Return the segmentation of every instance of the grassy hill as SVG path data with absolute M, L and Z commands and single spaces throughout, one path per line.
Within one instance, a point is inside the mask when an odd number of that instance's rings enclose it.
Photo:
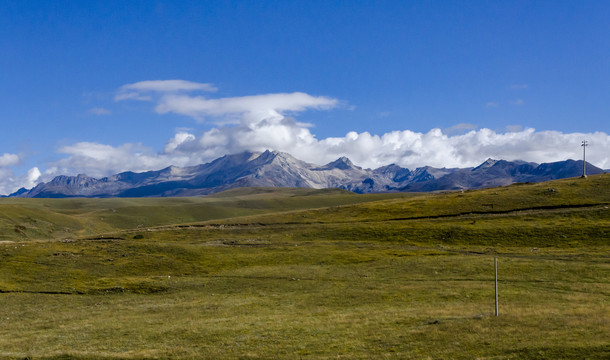
M 195 222 L 300 209 L 306 209 L 360 203 L 374 200 L 409 196 L 404 194 L 378 194 L 358 196 L 352 193 L 337 189 L 314 190 L 310 189 L 278 188 L 249 188 L 233 190 L 207 197 L 173 198 L 127 198 L 93 199 L 82 198 L 72 199 L 38 199 L 0 198 L 0 241 L 17 240 L 33 240 L 71 238 L 96 235 L 116 231 Z
M 425 194 L 356 195 L 339 190 L 283 189 L 237 189 L 205 198 L 125 199 L 0 199 L 0 358 L 15 359 L 269 358 L 546 359 L 606 359 L 610 357 L 610 191 L 610 175 L 472 191 Z M 500 317 L 494 317 L 493 256 L 499 256 Z

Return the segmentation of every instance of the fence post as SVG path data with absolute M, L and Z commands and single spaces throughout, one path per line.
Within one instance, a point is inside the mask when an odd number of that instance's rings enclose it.
M 498 283 L 497 264 L 497 256 L 494 256 L 494 262 L 495 282 L 495 315 L 496 317 L 499 315 L 498 306 Z

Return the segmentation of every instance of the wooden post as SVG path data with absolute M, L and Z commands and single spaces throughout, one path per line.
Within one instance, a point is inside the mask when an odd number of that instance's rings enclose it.
M 497 264 L 497 256 L 494 256 L 494 262 L 495 282 L 495 315 L 496 317 L 499 315 L 498 306 L 498 283 Z

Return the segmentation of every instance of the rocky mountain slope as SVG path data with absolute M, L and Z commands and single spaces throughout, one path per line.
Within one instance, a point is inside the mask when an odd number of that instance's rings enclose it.
M 356 166 L 347 158 L 343 157 L 323 166 L 311 164 L 297 159 L 288 154 L 275 151 L 266 151 L 262 153 L 247 152 L 224 156 L 206 164 L 182 168 L 171 166 L 162 170 L 139 173 L 126 172 L 98 179 L 81 174 L 76 176 L 59 176 L 47 183 L 42 183 L 30 190 L 21 189 L 10 196 L 58 198 L 69 197 L 149 197 L 206 195 L 237 187 L 295 187 L 318 188 L 341 188 L 359 193 L 398 191 L 428 191 L 470 189 L 506 185 L 516 182 L 536 182 L 569 177 L 576 177 L 582 175 L 582 161 L 571 160 L 543 164 L 489 159 L 475 168 L 452 169 L 427 167 L 410 170 L 393 164 L 372 170 Z M 605 172 L 587 163 L 587 174 L 597 174 Z

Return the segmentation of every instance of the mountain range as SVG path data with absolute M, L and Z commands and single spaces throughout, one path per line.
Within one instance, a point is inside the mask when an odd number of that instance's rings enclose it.
M 489 159 L 475 168 L 435 168 L 427 166 L 410 170 L 394 164 L 374 169 L 364 169 L 353 164 L 348 158 L 344 157 L 322 166 L 304 162 L 286 153 L 269 150 L 261 153 L 249 152 L 224 156 L 206 164 L 183 168 L 171 166 L 161 170 L 140 173 L 126 172 L 98 179 L 82 174 L 75 176 L 58 176 L 46 183 L 42 183 L 29 190 L 23 188 L 8 196 L 40 198 L 91 197 L 157 197 L 206 195 L 238 187 L 294 187 L 317 188 L 340 188 L 359 193 L 410 191 L 462 190 L 508 185 L 517 182 L 537 182 L 563 178 L 581 176 L 583 162 L 571 160 L 539 164 L 529 162 L 497 160 Z M 587 163 L 586 168 L 587 174 L 601 174 L 605 171 Z

